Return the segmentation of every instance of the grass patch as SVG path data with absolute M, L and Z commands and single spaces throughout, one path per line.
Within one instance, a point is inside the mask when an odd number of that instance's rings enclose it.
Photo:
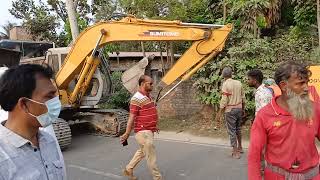
M 161 130 L 171 131 L 175 131 L 179 132 L 183 131 L 192 127 L 192 122 L 181 119 L 163 118 L 162 120 L 161 118 L 158 125 Z
M 161 118 L 158 125 L 160 129 L 160 130 L 169 131 L 173 131 L 178 133 L 183 132 L 189 133 L 194 135 L 201 136 L 219 138 L 223 138 L 227 139 L 228 135 L 227 130 L 224 125 L 219 129 L 218 130 L 214 130 L 211 126 L 211 121 L 207 121 L 203 120 L 201 116 L 196 115 L 189 118 L 182 118 L 178 119 L 170 118 Z M 247 140 L 249 139 L 250 129 L 250 125 L 247 124 L 242 127 L 242 135 L 243 139 Z

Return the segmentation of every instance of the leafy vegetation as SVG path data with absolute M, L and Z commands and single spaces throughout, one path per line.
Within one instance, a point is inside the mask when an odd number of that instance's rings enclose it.
M 122 72 L 113 72 L 111 75 L 111 79 L 113 86 L 112 94 L 106 103 L 103 104 L 102 107 L 110 109 L 122 108 L 128 110 L 129 108 L 130 93 L 128 92 L 122 84 L 121 80 Z

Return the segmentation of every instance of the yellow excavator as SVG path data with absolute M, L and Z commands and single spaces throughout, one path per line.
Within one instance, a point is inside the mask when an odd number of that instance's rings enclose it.
M 232 29 L 232 24 L 222 25 L 201 24 L 193 23 L 185 23 L 178 21 L 148 20 L 138 19 L 132 16 L 128 16 L 118 21 L 106 21 L 97 23 L 83 31 L 74 42 L 72 47 L 62 48 L 53 48 L 48 50 L 45 61 L 56 72 L 55 81 L 63 107 L 59 120 L 53 125 L 61 148 L 67 147 L 71 142 L 71 134 L 69 125 L 80 123 L 91 123 L 102 134 L 112 136 L 117 136 L 121 134 L 125 131 L 128 113 L 126 111 L 117 109 L 102 109 L 97 106 L 106 96 L 110 95 L 111 82 L 109 76 L 108 63 L 106 59 L 100 51 L 107 43 L 133 41 L 192 41 L 190 48 L 180 57 L 169 71 L 163 77 L 157 89 L 163 89 L 179 79 L 178 83 L 161 97 L 160 100 L 182 82 L 186 80 L 193 74 L 221 51 L 223 50 L 228 36 Z M 138 83 L 137 79 L 143 74 L 148 63 L 146 57 L 130 70 L 124 73 L 122 80 L 131 93 L 136 89 Z

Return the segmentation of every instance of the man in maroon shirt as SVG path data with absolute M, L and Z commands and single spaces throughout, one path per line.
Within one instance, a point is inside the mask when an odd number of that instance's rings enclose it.
M 262 152 L 265 146 L 265 156 L 266 166 L 264 172 L 264 180 L 298 180 L 307 179 L 316 180 L 320 179 L 319 172 L 319 158 L 315 142 L 316 136 L 319 140 L 320 134 L 319 126 L 320 116 L 320 107 L 318 102 L 312 102 L 308 95 L 308 83 L 311 72 L 304 65 L 293 62 L 289 62 L 281 65 L 275 72 L 275 80 L 281 90 L 282 95 L 273 98 L 272 101 L 258 112 L 253 124 L 251 131 L 250 142 L 248 157 L 248 172 L 249 180 L 261 180 L 260 167 L 260 161 Z
M 128 138 L 133 126 L 136 140 L 140 147 L 136 152 L 134 156 L 124 170 L 124 174 L 129 177 L 130 180 L 134 180 L 138 179 L 133 175 L 133 170 L 136 166 L 144 157 L 146 158 L 148 167 L 152 175 L 154 180 L 161 180 L 162 178 L 158 168 L 156 164 L 156 156 L 155 147 L 153 141 L 154 136 L 154 132 L 158 131 L 157 126 L 158 117 L 157 112 L 154 101 L 150 97 L 150 93 L 153 88 L 153 80 L 148 76 L 144 75 L 139 78 L 139 90 L 135 93 L 130 102 L 130 113 L 125 134 L 120 137 L 121 142 L 124 143 Z

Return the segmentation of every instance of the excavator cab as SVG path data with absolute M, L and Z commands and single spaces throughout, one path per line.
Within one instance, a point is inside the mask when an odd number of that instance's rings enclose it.
M 80 106 L 90 107 L 94 107 L 100 103 L 105 102 L 111 94 L 112 85 L 109 66 L 106 57 L 102 55 L 99 55 L 102 62 L 99 67 L 95 72 L 88 88 L 80 103 Z M 44 63 L 48 64 L 53 70 L 56 74 L 61 68 L 71 48 L 69 47 L 65 47 L 61 48 L 52 48 L 48 50 Z M 75 88 L 76 78 L 69 84 L 68 90 L 72 91 Z M 65 102 L 65 107 L 69 107 L 68 102 Z

